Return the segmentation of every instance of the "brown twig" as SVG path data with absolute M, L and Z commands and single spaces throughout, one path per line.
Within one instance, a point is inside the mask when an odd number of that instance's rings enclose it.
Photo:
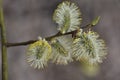
M 28 41 L 16 43 L 6 43 L 7 48 L 8 47 L 21 46 L 27 45 L 33 43 L 37 41 L 38 40 L 30 40 Z M 56 34 L 52 36 L 45 38 L 46 40 L 50 41 L 52 38 L 61 36 L 66 35 L 70 35 L 68 34 L 76 35 L 74 34 L 78 31 L 76 30 L 63 34 L 59 32 Z M 87 25 L 81 28 L 83 29 L 90 28 L 94 25 L 89 24 Z

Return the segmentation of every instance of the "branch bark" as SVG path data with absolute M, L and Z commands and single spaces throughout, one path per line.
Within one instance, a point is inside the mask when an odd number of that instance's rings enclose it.
M 0 0 L 0 21 L 1 35 L 1 44 L 2 58 L 2 80 L 8 80 L 8 69 L 7 56 L 7 51 L 6 42 L 7 42 L 6 38 L 6 34 L 4 20 L 3 12 L 2 5 L 2 0 Z
M 37 41 L 38 40 L 30 40 L 28 41 L 16 43 L 6 43 L 6 46 L 9 47 L 21 46 L 25 46 L 26 45 L 31 44 Z M 78 30 L 75 30 L 64 34 L 62 34 L 59 32 L 56 34 L 52 36 L 45 38 L 46 40 L 50 41 L 52 38 L 61 36 L 65 35 L 69 35 L 70 34 L 74 35 Z M 80 28 L 84 29 L 90 28 L 94 25 L 91 24 L 89 24 L 83 27 Z

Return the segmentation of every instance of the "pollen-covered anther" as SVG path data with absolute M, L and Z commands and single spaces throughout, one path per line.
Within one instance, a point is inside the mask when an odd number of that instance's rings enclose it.
M 51 54 L 51 47 L 47 41 L 45 39 L 39 38 L 39 40 L 34 43 L 30 45 L 29 44 L 27 55 L 27 60 L 32 67 L 40 69 L 38 68 L 43 68 L 48 65 L 47 64 L 47 63 L 50 58 Z
M 65 34 L 64 33 L 72 31 L 78 29 L 80 25 L 82 20 L 81 15 L 79 8 L 74 4 L 76 3 L 72 3 L 68 1 L 66 1 L 62 2 L 59 6 L 58 4 L 58 7 L 55 11 L 53 16 L 53 20 L 58 24 L 58 29 L 61 33 Z

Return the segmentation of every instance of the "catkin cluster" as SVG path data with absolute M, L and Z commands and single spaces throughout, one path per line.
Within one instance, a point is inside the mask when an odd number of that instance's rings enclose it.
M 57 28 L 58 30 L 61 34 L 65 34 L 72 31 L 77 30 L 77 31 L 74 35 L 74 37 L 72 34 L 64 35 L 58 37 L 54 37 L 49 41 L 48 41 L 45 39 L 40 38 L 39 40 L 34 43 L 30 45 L 29 44 L 27 55 L 27 60 L 32 67 L 40 69 L 45 67 L 49 61 L 54 63 L 57 64 L 65 65 L 75 60 L 80 62 L 85 65 L 87 64 L 87 66 L 90 65 L 90 67 L 93 66 L 97 66 L 99 62 L 100 64 L 105 57 L 107 53 L 105 43 L 102 39 L 99 38 L 99 34 L 98 33 L 93 31 L 89 29 L 88 30 L 84 30 L 79 26 L 81 26 L 82 16 L 81 18 L 81 13 L 79 9 L 76 5 L 77 4 L 67 1 L 63 1 L 65 2 L 60 3 L 55 11 L 53 15 L 53 20 L 58 24 Z M 98 17 L 89 24 L 95 26 L 98 23 L 99 17 Z

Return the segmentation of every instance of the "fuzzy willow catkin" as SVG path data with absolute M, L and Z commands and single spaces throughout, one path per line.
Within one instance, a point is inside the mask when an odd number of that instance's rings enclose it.
M 76 39 L 74 39 L 73 46 L 73 55 L 75 58 L 77 60 L 89 63 L 90 64 L 94 64 L 101 63 L 103 58 L 105 58 L 105 57 L 107 53 L 105 43 L 102 39 L 99 39 L 99 35 L 95 32 L 91 31 L 86 31 L 88 32 L 83 32 L 79 33 Z
M 31 66 L 35 67 L 33 68 L 39 68 L 37 69 L 44 68 L 47 64 L 47 62 L 50 58 L 51 52 L 51 50 L 52 52 L 51 47 L 48 42 L 44 39 L 40 39 L 34 43 L 30 45 L 29 44 L 27 55 L 27 60 Z
M 53 15 L 53 19 L 58 25 L 58 29 L 61 33 L 65 34 L 64 33 L 72 31 L 78 29 L 81 23 L 82 17 L 81 19 L 81 14 L 79 8 L 76 6 L 77 5 L 68 1 L 65 1 L 60 4 L 58 6 Z
M 56 38 L 51 41 L 52 51 L 52 61 L 57 64 L 65 64 L 63 65 L 67 64 L 69 64 L 67 63 L 73 61 L 71 53 L 72 51 L 71 52 L 72 40 L 72 36 L 70 35 L 66 35 L 68 36 L 64 36 L 58 37 Z

